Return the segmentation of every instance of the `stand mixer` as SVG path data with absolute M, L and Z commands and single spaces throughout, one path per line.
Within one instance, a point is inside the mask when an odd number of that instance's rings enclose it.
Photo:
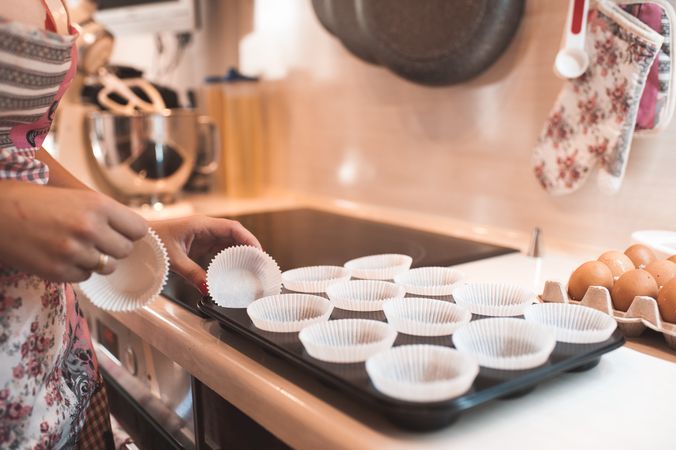
M 216 171 L 218 150 L 218 130 L 213 122 L 190 109 L 165 109 L 161 96 L 151 83 L 141 78 L 121 80 L 105 68 L 113 51 L 114 37 L 92 18 L 93 8 L 90 1 L 80 1 L 73 11 L 71 4 L 71 17 L 77 20 L 80 33 L 78 41 L 78 73 L 60 107 L 54 131 L 55 157 L 91 188 L 104 192 L 133 207 L 149 219 L 190 215 L 193 209 L 188 202 L 177 202 L 177 196 L 192 173 L 208 174 Z M 80 93 L 87 79 L 95 79 L 104 85 L 98 96 L 98 103 L 106 107 L 107 111 L 83 102 Z M 146 101 L 135 94 L 140 90 L 151 101 Z M 202 153 L 199 167 L 195 167 L 198 151 Z

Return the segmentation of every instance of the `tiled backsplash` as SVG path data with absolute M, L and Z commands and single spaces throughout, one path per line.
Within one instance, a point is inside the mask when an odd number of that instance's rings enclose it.
M 552 64 L 559 45 L 567 5 L 564 1 L 529 0 L 523 23 L 509 49 L 488 71 L 467 83 L 441 88 L 420 87 L 397 77 L 382 68 L 361 62 L 350 54 L 318 24 L 308 0 L 259 0 L 256 5 L 254 33 L 244 39 L 239 51 L 244 71 L 268 74 L 273 79 L 265 82 L 270 158 L 274 185 L 351 200 L 444 215 L 481 224 L 526 231 L 539 224 L 546 236 L 619 248 L 628 243 L 631 230 L 647 228 L 676 228 L 676 124 L 655 137 L 635 138 L 626 177 L 620 194 L 610 197 L 599 193 L 593 176 L 582 190 L 566 197 L 551 197 L 540 188 L 532 173 L 531 156 L 535 140 L 563 82 L 553 75 Z

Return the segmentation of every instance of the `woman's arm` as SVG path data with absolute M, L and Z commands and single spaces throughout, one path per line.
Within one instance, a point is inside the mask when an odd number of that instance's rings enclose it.
M 48 153 L 44 148 L 40 148 L 36 154 L 36 158 L 48 166 L 50 173 L 48 186 L 76 189 L 81 189 L 90 190 L 86 185 L 81 182 Z
M 156 221 L 149 224 L 158 234 L 166 246 L 172 270 L 186 279 L 198 288 L 206 296 L 206 275 L 204 270 L 194 262 L 192 258 L 206 253 L 213 253 L 229 246 L 240 244 L 254 246 L 260 248 L 260 244 L 256 238 L 238 222 L 224 219 L 219 219 L 202 216 L 193 216 L 172 220 Z M 50 171 L 49 186 L 89 191 L 97 195 L 102 195 L 92 191 L 62 166 L 44 149 L 39 149 L 37 157 L 49 167 Z

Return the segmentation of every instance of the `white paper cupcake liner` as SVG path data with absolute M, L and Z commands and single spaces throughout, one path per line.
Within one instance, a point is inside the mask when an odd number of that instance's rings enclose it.
M 118 260 L 116 270 L 108 275 L 93 273 L 89 279 L 78 285 L 95 306 L 105 310 L 117 312 L 134 310 L 142 307 L 149 303 L 159 295 L 167 280 L 169 269 L 169 262 L 166 250 L 158 235 L 150 228 L 145 237 L 135 242 L 131 254 L 125 258 Z
M 299 331 L 305 327 L 320 322 L 327 321 L 333 309 L 332 305 L 327 299 L 315 295 L 301 294 L 281 294 L 261 298 L 251 303 L 247 308 L 247 313 L 255 326 L 265 331 L 286 333 Z
M 402 400 L 414 402 L 431 402 L 447 400 L 461 395 L 470 389 L 479 371 L 479 365 L 472 356 L 447 347 L 430 345 L 407 345 L 395 347 L 370 357 L 366 362 L 366 370 L 375 388 L 386 395 Z
M 324 293 L 330 284 L 349 280 L 351 276 L 349 270 L 343 267 L 337 266 L 310 266 L 286 271 L 282 273 L 282 282 L 285 288 L 291 291 L 307 293 Z
M 267 296 L 279 294 L 281 290 L 281 273 L 276 261 L 265 252 L 254 247 L 246 246 L 234 246 L 226 249 L 217 254 L 211 262 L 207 271 L 207 285 L 212 299 L 220 306 L 228 308 L 245 308 L 256 299 Z
M 343 266 L 349 270 L 354 278 L 374 280 L 392 280 L 399 274 L 406 271 L 410 268 L 412 261 L 410 256 L 399 254 L 382 254 L 378 255 L 366 256 L 347 261 Z
M 524 314 L 526 320 L 546 326 L 553 330 L 557 341 L 584 344 L 600 342 L 607 340 L 617 327 L 617 323 L 614 318 L 600 311 L 585 306 L 572 304 L 544 303 L 546 304 L 534 304 L 528 307 Z
M 488 318 L 473 321 L 455 332 L 453 336 L 453 343 L 458 350 L 474 355 L 481 366 L 504 370 L 521 370 L 528 369 L 542 365 L 547 361 L 556 344 L 556 340 L 553 331 L 539 324 L 515 318 Z
M 335 307 L 342 309 L 353 311 L 379 311 L 383 309 L 383 305 L 386 300 L 397 298 L 403 298 L 405 295 L 405 288 L 386 281 L 368 280 L 351 280 L 330 285 L 326 291 L 329 298 Z
M 443 336 L 452 334 L 461 327 L 470 322 L 472 315 L 468 310 L 460 306 L 446 301 L 424 298 L 403 298 L 389 300 L 384 303 L 383 309 L 389 323 L 400 333 L 419 336 Z
M 495 316 L 502 317 L 522 315 L 527 307 L 534 301 L 536 295 L 517 285 L 498 283 L 468 283 L 456 288 L 453 293 L 453 297 L 456 303 L 466 308 L 474 314 L 486 316 Z
M 315 324 L 302 329 L 298 336 L 308 354 L 314 358 L 324 361 L 338 363 L 348 363 L 364 361 L 373 355 L 391 347 L 397 335 L 396 331 L 385 322 L 361 319 L 340 319 Z
M 465 276 L 459 270 L 446 267 L 422 267 L 408 270 L 397 275 L 394 279 L 395 283 L 402 285 L 408 293 L 416 295 L 431 296 L 444 296 L 451 295 L 454 289 Z

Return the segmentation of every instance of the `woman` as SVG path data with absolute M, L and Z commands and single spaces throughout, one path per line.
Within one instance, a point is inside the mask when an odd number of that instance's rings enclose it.
M 134 242 L 146 234 L 149 225 L 134 212 L 109 198 L 88 189 L 54 160 L 40 146 L 49 129 L 54 111 L 76 70 L 75 32 L 69 24 L 66 10 L 60 0 L 4 0 L 0 18 L 0 209 L 2 216 L 0 223 L 0 448 L 88 448 L 109 448 L 112 444 L 106 398 L 87 328 L 69 282 L 82 282 L 94 272 L 108 274 L 115 270 L 115 261 L 130 254 Z M 167 246 L 172 270 L 184 276 L 203 292 L 206 288 L 204 271 L 190 259 L 190 253 L 211 252 L 237 243 L 261 247 L 255 237 L 236 222 L 202 217 L 150 223 Z

